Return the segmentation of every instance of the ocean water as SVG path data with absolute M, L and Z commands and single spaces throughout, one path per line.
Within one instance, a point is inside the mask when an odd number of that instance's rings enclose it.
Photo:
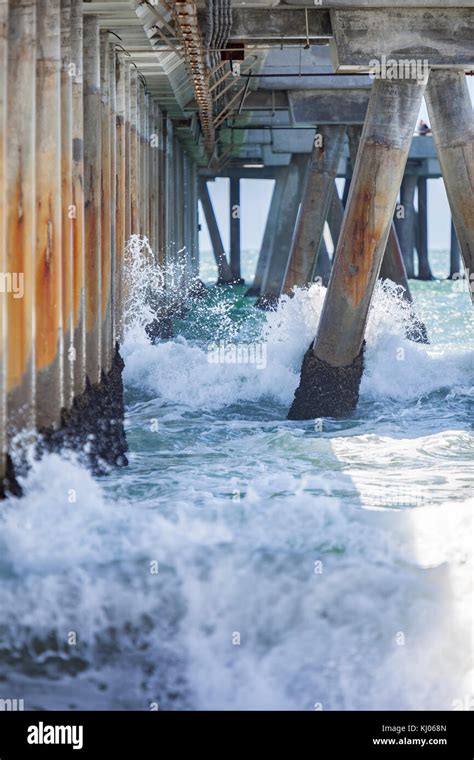
M 451 282 L 412 283 L 417 313 L 426 322 L 431 344 L 413 344 L 404 338 L 406 312 L 394 288 L 376 290 L 367 335 L 366 366 L 358 409 L 351 419 L 290 422 L 285 419 L 297 383 L 302 356 L 315 332 L 325 292 L 317 286 L 284 300 L 278 312 L 263 315 L 243 296 L 244 288 L 210 288 L 206 300 L 197 302 L 177 326 L 177 338 L 150 346 L 143 329 L 145 309 L 139 306 L 147 285 L 136 277 L 136 297 L 124 347 L 129 467 L 95 479 L 70 455 L 51 455 L 33 464 L 22 499 L 9 499 L 0 509 L 0 698 L 22 698 L 29 709 L 290 709 L 295 710 L 460 709 L 473 704 L 472 615 L 474 339 L 470 298 Z M 446 265 L 445 253 L 432 259 L 439 274 Z M 216 359 L 240 357 L 240 363 L 217 363 Z

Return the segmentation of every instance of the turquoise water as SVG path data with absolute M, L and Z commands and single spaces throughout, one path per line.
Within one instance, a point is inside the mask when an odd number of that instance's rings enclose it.
M 359 406 L 352 419 L 299 422 L 286 421 L 303 354 L 316 330 L 324 292 L 317 287 L 285 300 L 278 312 L 266 315 L 254 309 L 241 288 L 210 288 L 206 301 L 197 303 L 177 326 L 177 338 L 151 347 L 138 320 L 130 329 L 124 347 L 129 467 L 96 480 L 70 457 L 49 456 L 34 466 L 22 501 L 13 500 L 2 509 L 0 540 L 0 655 L 4 697 L 24 698 L 27 707 L 138 709 L 455 709 L 472 691 L 472 505 L 474 345 L 470 299 L 451 282 L 412 283 L 417 312 L 425 320 L 432 344 L 423 346 L 405 341 L 402 307 L 394 292 L 377 291 L 367 335 L 366 367 Z M 252 345 L 254 361 L 236 363 L 232 348 Z M 224 347 L 235 363 L 214 361 L 216 345 Z M 434 254 L 434 270 L 441 274 L 448 257 Z

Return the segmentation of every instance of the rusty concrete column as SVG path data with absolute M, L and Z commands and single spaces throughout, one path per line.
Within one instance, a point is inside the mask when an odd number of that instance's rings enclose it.
M 36 128 L 36 274 L 35 335 L 36 385 L 37 396 L 36 420 L 38 429 L 59 427 L 63 405 L 63 371 L 61 237 L 61 91 L 60 0 L 37 0 Z
M 128 59 L 126 59 L 125 70 L 125 195 L 126 199 L 125 214 L 125 242 L 129 240 L 131 233 L 131 171 L 130 167 L 131 163 L 130 159 L 131 151 L 131 96 L 130 92 L 131 84 L 131 66 Z
M 240 179 L 237 177 L 231 177 L 229 181 L 230 235 L 230 265 L 234 282 L 242 284 L 243 282 L 241 274 L 241 215 L 240 192 Z
M 101 367 L 106 374 L 112 366 L 112 306 L 111 302 L 112 266 L 112 220 L 111 185 L 112 173 L 110 127 L 110 36 L 108 31 L 100 31 L 100 99 L 101 167 L 100 184 L 101 188 L 100 221 L 100 276 L 101 294 L 100 298 L 101 348 Z
M 34 342 L 35 329 L 36 219 L 35 168 L 36 132 L 35 106 L 36 94 L 36 17 L 37 3 L 33 0 L 11 0 L 9 4 L 8 33 L 8 65 L 6 189 L 7 224 L 7 242 L 6 271 L 12 280 L 7 285 L 8 354 L 7 381 L 7 409 L 9 438 L 21 429 L 32 429 L 35 424 L 35 375 Z
M 174 255 L 176 248 L 176 224 L 174 200 L 175 196 L 175 188 L 176 178 L 174 172 L 174 138 L 172 121 L 168 114 L 166 116 L 166 150 L 165 154 L 166 168 L 166 203 L 165 207 L 166 221 L 166 235 L 165 258 L 165 264 L 174 262 Z
M 129 66 L 125 59 L 124 55 L 119 52 L 117 56 L 115 69 L 116 79 L 116 177 L 115 181 L 116 189 L 116 207 L 115 211 L 116 229 L 115 261 L 114 272 L 114 288 L 115 298 L 114 309 L 115 337 L 120 340 L 123 336 L 123 272 L 125 245 L 126 241 L 125 232 L 127 199 L 126 198 L 126 144 L 125 140 L 126 96 L 126 70 Z
M 86 385 L 85 350 L 85 252 L 84 185 L 83 126 L 83 17 L 81 4 L 71 2 L 71 58 L 70 71 L 72 90 L 71 119 L 72 159 L 72 241 L 73 321 L 72 328 L 73 350 L 69 352 L 73 367 L 73 386 L 74 396 L 79 396 L 84 392 Z
M 335 255 L 332 272 L 315 340 L 305 355 L 299 387 L 289 413 L 289 419 L 309 419 L 324 416 L 342 417 L 351 413 L 356 407 L 363 368 L 363 342 L 368 313 L 386 245 L 413 134 L 425 88 L 424 84 L 409 80 L 376 80 L 373 85 L 350 190 L 340 239 Z
M 112 242 L 111 238 L 112 230 L 112 212 L 111 189 L 112 181 L 111 137 L 110 84 L 110 36 L 108 30 L 100 31 L 100 70 L 101 88 L 100 93 L 101 113 L 101 250 L 101 367 L 103 372 L 107 373 L 111 368 L 113 356 L 112 327 Z
M 143 236 L 148 236 L 148 232 L 146 220 L 146 160 L 145 153 L 146 103 L 145 89 L 142 81 L 140 79 L 138 87 L 139 108 L 138 141 L 139 173 L 139 212 L 140 234 Z
M 208 188 L 207 183 L 204 177 L 199 177 L 199 197 L 204 213 L 209 232 L 214 255 L 218 271 L 218 284 L 227 284 L 233 282 L 233 276 L 229 264 L 227 260 L 218 226 Z
M 71 408 L 74 392 L 74 363 L 75 355 L 73 339 L 73 225 L 75 213 L 73 207 L 72 178 L 73 147 L 72 140 L 72 82 L 71 55 L 71 0 L 61 0 L 61 182 L 62 204 L 62 252 L 61 259 L 62 281 L 62 314 L 63 336 L 63 389 L 64 407 Z
M 290 255 L 292 241 L 300 203 L 305 174 L 308 164 L 307 157 L 303 154 L 294 154 L 291 160 L 283 191 L 282 202 L 280 206 L 280 212 L 277 219 L 271 258 L 268 263 L 262 287 L 262 294 L 256 304 L 260 309 L 274 308 L 281 294 L 284 283 Z
M 417 220 L 418 224 L 417 235 L 418 269 L 418 279 L 425 280 L 432 280 L 433 276 L 431 270 L 429 261 L 428 240 L 428 208 L 427 185 L 427 178 L 419 176 L 417 185 L 418 193 L 418 209 Z
M 188 283 L 191 273 L 191 210 L 190 205 L 191 199 L 190 176 L 190 159 L 187 152 L 183 147 L 183 242 L 185 250 L 186 272 L 186 282 Z
M 117 104 L 116 71 L 117 59 L 114 42 L 110 41 L 109 46 L 109 130 L 110 154 L 110 206 L 111 210 L 110 255 L 110 325 L 111 357 L 114 358 L 117 335 L 115 318 L 116 308 L 116 278 L 115 274 L 117 238 L 116 218 L 117 200 L 117 185 L 116 181 L 117 173 Z
M 434 139 L 438 155 L 464 264 L 468 276 L 474 272 L 474 217 L 472 201 L 474 182 L 474 116 L 465 73 L 460 70 L 431 70 L 426 93 L 426 101 Z M 470 290 L 472 300 L 474 301 L 474 292 Z
M 8 74 L 8 0 L 0 0 L 0 271 L 4 276 L 7 272 L 7 189 L 6 185 L 7 139 Z M 6 397 L 7 375 L 7 333 L 6 329 L 7 307 L 7 295 L 3 287 L 0 292 L 0 497 L 4 495 L 8 447 L 6 425 L 7 418 Z
M 405 292 L 406 300 L 412 301 L 405 265 L 396 228 L 394 222 L 392 221 L 387 242 L 386 250 L 382 260 L 380 275 L 380 279 L 388 279 L 403 287 Z M 352 166 L 355 167 L 362 129 L 360 126 L 351 126 L 347 130 L 348 134 L 350 158 Z
M 101 137 L 100 51 L 99 24 L 97 16 L 85 16 L 84 21 L 84 189 L 85 215 L 85 272 L 86 294 L 86 374 L 91 384 L 99 384 L 101 377 L 101 199 L 101 156 L 102 152 Z
M 139 136 L 138 132 L 139 126 L 139 85 L 137 71 L 134 67 L 130 67 L 130 174 L 130 192 L 131 214 L 131 234 L 140 234 L 139 206 L 139 144 L 138 146 Z
M 345 137 L 345 127 L 341 125 L 329 125 L 318 128 L 315 135 L 312 154 L 305 177 L 301 203 L 292 240 L 289 261 L 282 292 L 289 293 L 296 287 L 302 287 L 311 281 L 312 274 L 316 267 L 317 258 L 332 198 L 334 183 Z
M 199 278 L 199 258 L 198 213 L 197 175 L 197 166 L 195 161 L 192 156 L 189 156 L 189 186 L 190 198 L 189 202 L 190 224 L 190 263 L 192 276 Z
M 455 275 L 458 279 L 461 270 L 460 251 L 460 247 L 453 221 L 451 221 L 451 229 L 450 252 L 450 268 L 449 279 L 453 279 Z
M 167 121 L 165 112 L 160 111 L 159 132 L 159 183 L 158 192 L 159 228 L 158 251 L 158 264 L 162 267 L 165 263 L 167 232 L 166 226 L 167 222 L 166 213 L 167 185 L 167 165 L 166 154 L 167 132 Z
M 157 262 L 158 246 L 158 169 L 159 157 L 158 134 L 158 123 L 156 103 L 150 98 L 149 109 L 148 139 L 149 161 L 149 209 L 150 231 L 150 242 L 154 255 L 154 261 Z
M 257 263 L 255 276 L 252 285 L 246 292 L 246 296 L 259 296 L 271 254 L 275 237 L 276 225 L 280 210 L 286 180 L 288 172 L 288 166 L 275 168 L 275 183 L 273 189 L 271 201 Z

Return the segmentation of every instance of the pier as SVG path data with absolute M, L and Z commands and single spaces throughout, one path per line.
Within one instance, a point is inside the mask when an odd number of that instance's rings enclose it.
M 296 420 L 350 415 L 356 408 L 364 365 L 364 336 L 374 288 L 380 275 L 402 285 L 410 300 L 409 279 L 431 279 L 427 237 L 428 180 L 443 177 L 452 215 L 450 277 L 474 271 L 474 118 L 466 78 L 474 68 L 474 9 L 472 0 L 340 0 L 243 3 L 217 0 L 211 2 L 31 0 L 0 0 L 0 359 L 0 475 L 3 493 L 20 493 L 16 477 L 26 466 L 22 453 L 33 443 L 39 451 L 86 447 L 93 469 L 127 462 L 120 346 L 124 333 L 124 311 L 131 282 L 127 282 L 126 249 L 132 235 L 148 239 L 152 266 L 164 271 L 176 266 L 182 274 L 166 304 L 158 304 L 153 340 L 164 339 L 199 277 L 199 225 L 207 224 L 221 286 L 243 285 L 240 216 L 243 178 L 276 180 L 255 275 L 246 292 L 263 309 L 276 309 L 281 297 L 320 278 L 328 287 L 318 330 L 304 357 L 300 383 L 288 416 Z M 209 192 L 209 182 L 229 177 L 230 249 L 225 251 Z M 414 136 L 423 97 L 427 105 L 432 135 Z M 336 244 L 332 261 L 323 242 L 326 223 Z M 344 179 L 346 190 L 340 194 L 336 181 Z

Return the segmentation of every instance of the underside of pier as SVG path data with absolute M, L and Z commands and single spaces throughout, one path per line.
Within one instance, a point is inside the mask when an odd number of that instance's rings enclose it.
M 301 381 L 289 414 L 291 420 L 352 414 L 364 366 L 364 333 L 375 284 L 381 275 L 397 282 L 411 302 L 408 280 L 416 275 L 430 280 L 427 237 L 427 180 L 444 178 L 452 215 L 452 270 L 474 271 L 474 121 L 466 77 L 474 67 L 474 9 L 472 0 L 360 0 L 230 2 L 226 0 L 199 2 L 146 1 L 0 0 L 0 469 L 3 491 L 19 492 L 14 470 L 21 473 L 28 445 L 55 450 L 64 445 L 84 449 L 96 470 L 127 463 L 120 349 L 131 282 L 126 259 L 131 240 L 141 239 L 144 259 L 163 276 L 164 287 L 148 332 L 153 341 L 171 336 L 173 321 L 199 291 L 199 226 L 207 224 L 221 285 L 242 285 L 240 215 L 241 179 L 274 179 L 274 189 L 254 281 L 247 292 L 261 308 L 275 308 L 281 299 L 321 278 L 328 287 L 318 330 L 303 360 Z M 230 248 L 225 250 L 208 186 L 221 176 L 229 179 Z M 424 97 L 432 131 L 414 136 Z M 331 260 L 324 243 L 328 228 L 335 246 Z M 414 340 L 428 339 L 419 323 Z M 339 193 L 337 179 L 345 178 L 346 192 Z

